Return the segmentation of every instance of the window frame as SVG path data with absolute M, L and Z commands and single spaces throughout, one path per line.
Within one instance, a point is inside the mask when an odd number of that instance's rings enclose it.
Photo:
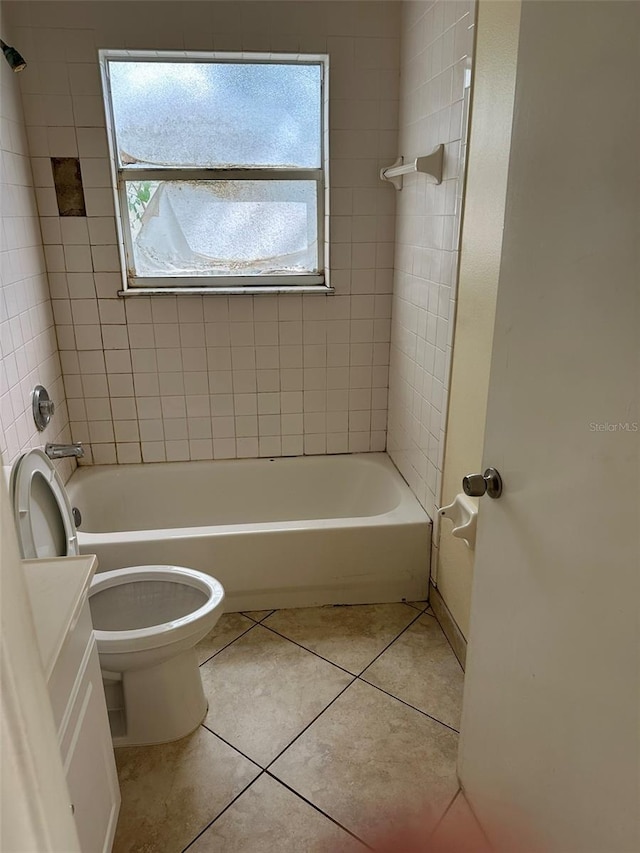
M 288 54 L 243 52 L 153 51 L 100 49 L 99 59 L 107 124 L 107 131 L 119 248 L 122 268 L 123 288 L 117 295 L 124 296 L 271 293 L 321 293 L 334 292 L 329 282 L 328 211 L 329 207 L 328 155 L 328 54 Z M 160 167 L 144 168 L 120 165 L 117 150 L 109 64 L 118 61 L 256 64 L 318 65 L 321 72 L 321 120 L 320 135 L 321 165 L 318 169 L 267 167 L 252 168 Z M 314 181 L 316 185 L 318 273 L 229 276 L 136 276 L 127 197 L 127 183 L 133 181 L 203 180 L 295 180 Z

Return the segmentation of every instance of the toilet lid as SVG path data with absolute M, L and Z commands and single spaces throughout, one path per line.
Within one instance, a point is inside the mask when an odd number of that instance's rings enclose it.
M 12 491 L 13 503 L 19 542 L 23 558 L 27 559 L 71 556 L 79 554 L 76 529 L 73 519 L 71 504 L 61 479 L 47 456 L 41 450 L 35 449 L 23 455 L 16 463 L 12 479 L 13 485 Z

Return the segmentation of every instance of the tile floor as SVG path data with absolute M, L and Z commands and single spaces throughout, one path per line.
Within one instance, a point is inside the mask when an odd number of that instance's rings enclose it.
M 463 679 L 462 671 L 433 615 L 423 602 L 393 604 L 314 608 L 226 614 L 197 648 L 209 710 L 202 726 L 193 734 L 173 744 L 116 750 L 123 803 L 114 848 L 115 853 L 321 853 L 348 853 L 383 847 L 399 851 L 398 836 L 414 820 L 434 851 L 439 840 L 461 830 L 465 835 L 465 853 L 489 849 L 458 787 L 455 768 Z M 381 841 L 390 832 L 394 842 Z

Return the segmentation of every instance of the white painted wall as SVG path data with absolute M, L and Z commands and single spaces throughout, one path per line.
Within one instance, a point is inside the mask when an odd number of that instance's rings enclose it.
M 515 85 L 514 69 L 516 60 L 521 6 L 519 0 L 480 0 L 477 13 L 474 78 L 464 214 L 462 229 L 458 296 L 444 464 L 442 504 L 449 504 L 462 489 L 461 482 L 464 474 L 481 470 L 496 300 L 502 243 Z M 474 553 L 462 540 L 452 537 L 452 522 L 440 520 L 437 588 L 463 635 L 468 637 Z M 481 513 L 483 502 L 475 499 Z

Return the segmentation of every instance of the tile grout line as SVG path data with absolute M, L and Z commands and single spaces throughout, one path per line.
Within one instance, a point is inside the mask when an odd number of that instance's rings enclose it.
M 202 723 L 201 726 L 211 734 L 223 742 L 259 768 L 261 772 L 217 815 L 207 825 L 181 852 L 186 853 L 189 847 L 211 827 L 233 804 L 243 794 L 262 776 L 266 774 L 275 781 L 282 785 L 322 815 L 365 846 L 369 850 L 373 849 L 362 839 L 338 821 L 325 812 L 281 779 L 273 774 L 269 769 L 311 725 L 313 725 L 326 710 L 357 680 L 357 676 L 353 676 L 351 681 L 336 695 L 326 707 L 322 710 L 264 767 L 255 760 L 251 758 L 227 740 Z
M 261 770 L 256 777 L 237 794 L 189 843 L 183 850 L 184 853 L 260 778 L 265 774 L 284 787 L 370 850 L 373 849 L 364 841 L 274 774 L 270 769 L 276 762 L 356 681 L 360 681 L 376 689 L 453 732 L 459 734 L 457 730 L 427 713 L 361 677 L 372 664 L 383 654 L 423 615 L 427 615 L 428 603 L 424 610 L 419 610 L 406 602 L 402 602 L 417 611 L 416 617 L 386 645 L 360 673 L 355 674 L 264 624 L 242 613 L 240 614 L 255 622 L 248 629 L 225 645 L 199 666 L 207 663 L 220 653 L 252 630 L 258 625 L 262 625 L 272 633 L 290 642 L 309 653 L 332 665 L 351 676 L 351 681 L 264 767 L 218 734 L 203 723 L 202 727 Z M 459 788 L 436 824 L 434 831 L 444 818 L 460 793 Z M 273 610 L 262 619 L 267 619 L 277 610 Z
M 425 611 L 419 611 L 417 616 L 361 671 L 356 675 L 356 679 L 399 701 L 406 706 L 413 709 L 450 730 L 459 735 L 460 731 L 453 727 L 399 697 L 392 693 L 368 681 L 363 677 L 367 670 L 410 628 L 417 622 L 420 616 L 429 616 L 437 621 L 434 616 Z
M 254 779 L 253 779 L 217 814 L 192 840 L 182 849 L 182 853 L 185 853 L 203 834 L 207 832 L 210 827 L 259 779 L 259 778 L 265 774 L 265 770 L 261 770 Z
M 354 673 L 314 651 L 315 650 L 310 649 L 296 641 L 280 633 L 267 625 L 262 623 L 258 623 L 264 628 L 268 630 L 275 635 L 291 643 L 301 649 L 317 657 L 327 663 L 339 669 L 353 678 L 357 678 L 357 673 Z
M 197 665 L 200 667 L 212 660 L 212 658 L 216 656 L 242 637 L 258 625 L 262 624 L 262 620 L 257 620 L 252 617 L 248 616 L 246 612 L 240 611 L 233 611 L 229 614 L 222 614 L 225 615 L 231 615 L 231 613 L 237 613 L 253 623 L 249 627 L 236 637 L 227 643 L 211 655 L 211 656 Z M 277 610 L 273 609 L 262 619 L 265 619 L 274 614 Z
M 353 832 L 285 782 L 266 770 L 261 768 L 261 772 L 236 795 L 183 849 L 181 853 L 187 853 L 188 849 L 217 822 L 219 818 L 237 802 L 261 777 L 266 776 L 289 791 L 332 823 L 337 826 L 368 849 L 373 850 L 370 845 Z
M 252 763 L 266 771 L 279 759 L 308 728 L 314 724 L 343 693 L 357 681 L 365 684 L 398 701 L 402 704 L 442 726 L 457 735 L 461 734 L 458 730 L 400 698 L 358 676 L 353 676 L 352 681 L 343 688 L 300 732 L 270 761 L 265 765 L 260 764 L 256 759 L 252 758 L 203 722 L 201 726 Z
M 386 690 L 376 685 L 369 682 L 365 679 L 358 676 L 355 679 L 378 690 L 391 698 L 395 699 L 404 705 L 414 710 L 458 735 L 461 734 L 459 730 L 415 706 L 405 700 L 398 697 Z
M 418 619 L 422 615 L 432 615 L 422 611 L 418 611 L 416 617 L 390 641 L 372 661 L 358 673 L 354 673 L 329 660 L 318 653 L 304 646 L 263 623 L 257 622 L 213 655 L 203 663 L 207 663 L 220 653 L 256 627 L 260 625 L 272 633 L 333 666 L 352 677 L 352 681 L 309 723 L 300 731 L 296 737 L 281 750 L 271 762 L 267 763 L 263 769 L 267 769 L 329 708 L 343 692 L 357 680 L 378 690 L 389 697 L 397 700 L 407 707 L 412 709 L 456 734 L 459 735 L 459 730 L 417 707 L 382 688 L 369 682 L 362 677 L 369 667 L 397 641 Z M 203 723 L 205 728 L 258 766 L 263 767 L 236 747 L 227 741 L 212 729 L 210 729 Z M 277 612 L 273 610 L 265 619 Z
M 355 681 L 360 681 L 390 697 L 453 732 L 459 735 L 458 730 L 374 684 L 372 684 L 362 677 L 368 668 L 383 654 L 423 615 L 432 615 L 413 607 L 417 614 L 367 665 L 356 675 L 316 652 L 285 636 L 262 622 L 257 622 L 213 655 L 203 663 L 207 663 L 257 626 L 260 625 L 275 635 L 328 663 L 350 676 L 352 680 L 268 763 L 264 767 L 217 733 L 202 723 L 203 727 L 264 771 L 271 767 L 325 712 Z M 265 619 L 279 611 L 273 610 Z M 410 607 L 406 602 L 401 602 Z
M 357 835 L 314 803 L 281 779 L 273 774 L 269 771 L 265 769 L 264 773 L 270 778 L 284 787 L 311 807 L 351 836 L 370 850 L 373 850 L 370 845 Z
M 493 847 L 489 836 L 471 804 L 467 798 L 459 780 L 458 779 L 460 785 L 459 792 L 459 796 L 463 798 L 465 806 L 471 814 L 476 826 L 485 840 L 488 848 L 493 851 Z
M 459 785 L 458 788 L 442 814 L 435 824 L 430 834 L 430 839 L 434 836 L 438 828 L 442 823 L 449 812 L 460 795 L 462 790 Z
M 261 624 L 265 619 L 279 611 L 276 609 L 272 609 L 267 612 L 265 616 L 258 620 L 248 615 L 249 611 L 238 611 L 240 614 L 253 621 L 257 624 Z
M 220 740 L 232 749 L 237 752 L 246 759 L 257 766 L 263 772 L 266 768 L 264 766 L 254 759 L 253 759 L 232 743 L 210 728 L 204 722 L 199 725 L 208 732 Z
M 419 611 L 406 627 L 399 632 L 397 636 L 392 639 L 360 672 L 355 675 L 359 679 L 369 667 L 370 668 L 373 664 L 377 660 L 418 620 L 424 613 Z
M 371 684 L 359 675 L 355 675 L 349 684 L 344 687 L 327 705 L 324 709 L 317 714 L 280 752 L 264 767 L 265 771 L 269 772 L 271 767 L 310 727 L 316 723 L 319 719 L 357 680 L 369 686 L 398 701 L 402 704 L 442 726 L 457 735 L 459 735 L 459 731 L 416 707 L 375 685 Z M 419 613 L 417 617 L 392 641 L 388 645 L 380 654 L 384 653 L 394 641 L 400 637 L 416 620 L 419 616 L 424 614 Z M 300 646 L 306 651 L 311 651 L 302 646 Z M 361 671 L 364 673 L 368 667 Z M 284 640 L 289 638 L 282 637 Z M 344 671 L 351 675 L 348 671 Z M 272 633 L 278 633 L 274 631 Z M 295 642 L 290 640 L 290 642 Z
M 227 644 L 203 663 L 207 663 L 242 637 L 259 625 L 270 631 L 271 633 L 313 655 L 333 666 L 350 676 L 351 680 L 282 750 L 268 763 L 264 767 L 239 749 L 204 723 L 201 724 L 207 731 L 235 750 L 248 760 L 265 770 L 273 765 L 281 756 L 309 727 L 315 723 L 324 712 L 358 679 L 358 675 L 349 671 L 296 642 L 261 623 L 257 622 L 246 631 Z M 273 615 L 274 610 L 269 616 Z M 410 624 L 413 624 L 414 618 Z
M 364 668 L 355 678 L 360 681 L 399 701 L 406 706 L 413 709 L 450 730 L 459 735 L 460 731 L 447 724 L 417 707 L 376 685 L 369 682 L 363 677 L 367 670 L 411 627 L 416 623 L 421 616 L 432 616 L 425 611 L 418 612 L 416 617 Z M 437 620 L 433 617 L 438 625 Z
M 269 626 L 263 623 L 264 621 L 279 611 L 274 609 L 260 620 L 256 620 L 249 616 L 245 612 L 237 611 L 244 617 L 255 623 L 211 655 L 211 656 L 197 665 L 200 667 L 207 663 L 258 625 L 260 625 L 280 637 L 287 640 L 302 649 L 318 657 L 328 663 L 340 669 L 351 676 L 359 677 L 380 655 L 385 652 L 394 641 L 412 624 L 415 619 L 398 634 L 360 673 L 355 673 L 321 655 L 317 652 L 288 637 Z M 427 604 L 426 610 L 418 611 L 419 615 L 430 615 L 426 611 L 430 605 Z M 399 602 L 415 610 L 419 610 L 405 601 Z
M 428 600 L 426 603 L 424 607 L 422 608 L 417 607 L 413 604 L 405 600 L 403 603 L 412 608 L 424 613 L 429 607 L 430 606 Z
M 358 678 L 354 676 L 350 682 L 305 726 L 265 767 L 265 771 L 267 770 L 293 745 L 336 701 L 341 696 L 354 684 L 357 679 Z
M 437 623 L 437 619 L 433 616 L 425 611 L 418 611 L 417 616 L 413 618 L 411 622 L 403 629 L 399 633 L 395 638 L 391 640 L 379 654 L 369 662 L 365 668 L 358 673 L 352 673 L 351 671 L 347 670 L 334 662 L 329 660 L 318 653 L 285 636 L 269 626 L 263 624 L 263 626 L 278 636 L 293 643 L 305 651 L 315 655 L 321 659 L 335 666 L 350 675 L 355 676 L 355 679 L 360 681 L 378 690 L 391 698 L 393 698 L 410 708 L 425 716 L 435 722 L 443 726 L 456 734 L 460 734 L 459 730 L 428 713 L 387 691 L 377 685 L 371 683 L 362 677 L 369 667 L 395 643 L 419 618 L 421 616 L 431 616 Z M 323 710 L 320 714 L 324 713 Z M 418 608 L 412 608 L 416 610 Z M 288 750 L 288 747 L 284 748 Z
M 423 611 L 418 611 L 417 615 L 412 619 L 410 623 L 397 634 L 363 669 L 358 672 L 353 672 L 327 658 L 315 651 L 290 638 L 264 623 L 258 623 L 276 635 L 292 643 L 302 649 L 314 655 L 324 661 L 340 669 L 351 676 L 358 678 L 381 656 L 417 619 L 421 615 L 430 615 Z M 405 604 L 407 602 L 398 602 Z M 416 607 L 411 609 L 417 610 Z
M 244 631 L 232 640 L 231 640 L 211 655 L 210 657 L 198 664 L 199 668 L 210 662 L 212 659 L 249 632 L 255 628 L 260 623 L 256 622 L 251 625 Z

